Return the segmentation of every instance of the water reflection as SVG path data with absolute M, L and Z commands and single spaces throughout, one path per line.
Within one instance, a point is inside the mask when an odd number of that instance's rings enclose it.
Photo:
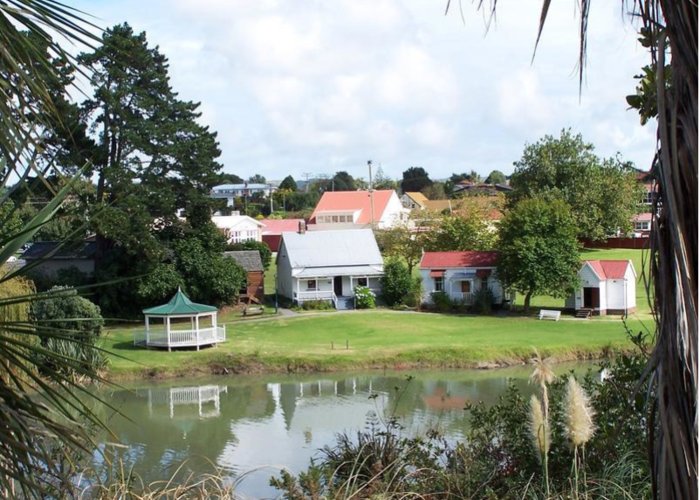
M 324 377 L 231 377 L 171 385 L 152 385 L 100 394 L 128 418 L 113 414 L 107 423 L 118 441 L 128 447 L 122 448 L 102 445 L 99 450 L 109 458 L 118 458 L 131 467 L 147 482 L 170 477 L 185 461 L 179 475 L 211 470 L 214 465 L 233 475 L 251 471 L 241 485 L 241 490 L 251 496 L 274 496 L 275 492 L 268 485 L 269 477 L 283 467 L 296 472 L 306 467 L 319 448 L 334 442 L 335 434 L 344 431 L 352 432 L 365 427 L 368 417 L 376 415 L 380 422 L 394 415 L 410 434 L 437 427 L 451 439 L 460 439 L 468 424 L 464 405 L 482 400 L 492 404 L 504 392 L 511 377 L 523 390 L 529 390 L 526 380 L 528 370 L 503 372 L 476 372 L 468 371 L 419 374 L 408 381 L 405 374 L 397 373 L 380 376 L 372 374 L 335 375 Z M 100 452 L 93 456 L 95 464 L 105 466 Z

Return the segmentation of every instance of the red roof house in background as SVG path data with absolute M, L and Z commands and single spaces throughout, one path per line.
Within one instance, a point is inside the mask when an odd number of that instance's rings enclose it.
M 269 247 L 272 252 L 277 252 L 280 244 L 282 232 L 297 232 L 299 229 L 301 224 L 305 224 L 304 219 L 263 219 L 260 221 L 264 226 L 262 229 L 262 241 Z
M 367 227 L 375 227 L 381 229 L 390 228 L 400 224 L 405 224 L 408 219 L 408 210 L 403 207 L 400 200 L 395 191 L 391 190 L 376 190 L 372 191 L 328 191 L 323 194 L 309 220 L 309 230 L 336 229 L 355 229 Z
M 636 311 L 636 287 L 637 275 L 631 260 L 586 260 L 579 271 L 580 287 L 566 302 L 567 308 L 572 308 L 577 311 L 586 310 L 593 314 L 619 314 L 626 315 Z

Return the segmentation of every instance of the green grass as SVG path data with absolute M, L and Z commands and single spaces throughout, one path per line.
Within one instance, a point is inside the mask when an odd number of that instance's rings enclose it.
M 279 318 L 256 321 L 240 321 L 227 325 L 227 341 L 216 348 L 172 352 L 134 348 L 132 344 L 133 328 L 108 330 L 104 337 L 104 347 L 111 353 L 111 376 L 180 375 L 192 373 L 278 371 L 315 371 L 384 368 L 422 367 L 426 368 L 471 367 L 484 363 L 513 364 L 528 359 L 535 347 L 544 355 L 550 355 L 562 360 L 599 356 L 605 350 L 631 347 L 620 320 L 585 321 L 566 319 L 556 322 L 514 316 L 506 317 L 460 316 L 376 310 L 364 312 L 336 313 Z M 631 320 L 630 325 L 634 331 L 643 327 L 639 320 Z
M 644 279 L 642 271 L 642 263 L 644 250 L 630 249 L 584 249 L 581 253 L 582 260 L 615 260 L 620 259 L 624 260 L 631 259 L 637 273 L 636 296 L 637 315 L 646 319 L 651 319 L 650 309 L 644 284 Z M 565 300 L 547 296 L 534 296 L 531 300 L 531 308 L 564 307 Z M 524 295 L 518 294 L 516 298 L 515 304 L 519 306 L 523 305 Z

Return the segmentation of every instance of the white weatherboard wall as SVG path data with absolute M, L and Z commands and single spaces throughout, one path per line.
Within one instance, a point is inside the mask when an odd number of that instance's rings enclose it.
M 408 218 L 408 210 L 402 205 L 401 201 L 395 191 L 390 197 L 386 207 L 377 225 L 378 229 L 386 229 L 395 227 L 406 222 Z
M 483 282 L 482 278 L 476 276 L 477 268 L 446 268 L 443 279 L 444 286 L 444 290 L 452 300 L 459 301 L 465 300 L 467 303 L 471 303 L 472 297 L 477 291 L 481 289 Z M 432 299 L 431 295 L 435 291 L 435 278 L 430 277 L 431 269 L 421 269 L 420 271 L 422 284 L 423 302 L 428 304 L 432 303 Z M 496 268 L 492 267 L 486 268 L 482 267 L 478 269 L 488 269 L 492 271 L 487 279 L 486 286 L 491 289 L 494 296 L 494 303 L 500 303 L 504 300 L 504 295 L 502 286 L 496 275 Z M 461 290 L 461 281 L 471 281 L 471 296 L 465 296 Z
M 606 292 L 607 300 L 606 309 L 615 310 L 626 310 L 632 308 L 636 308 L 636 287 L 635 278 L 631 266 L 628 266 L 625 273 L 624 279 L 606 280 Z
M 606 303 L 607 297 L 607 292 L 604 280 L 600 280 L 589 265 L 584 265 L 582 269 L 580 270 L 579 275 L 581 282 L 581 288 L 577 290 L 576 295 L 575 308 L 579 309 L 584 307 L 584 295 L 583 288 L 599 288 L 600 292 L 600 305 L 602 309 Z

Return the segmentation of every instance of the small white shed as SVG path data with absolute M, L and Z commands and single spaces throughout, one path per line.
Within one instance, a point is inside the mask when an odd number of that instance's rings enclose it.
M 631 260 L 586 260 L 579 271 L 580 287 L 566 302 L 566 306 L 577 310 L 588 309 L 594 314 L 604 315 L 609 314 L 619 314 L 626 315 L 636 311 L 636 285 L 637 275 Z

